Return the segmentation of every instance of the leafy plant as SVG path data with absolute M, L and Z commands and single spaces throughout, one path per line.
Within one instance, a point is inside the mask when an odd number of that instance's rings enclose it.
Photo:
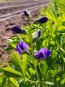
M 15 26 L 15 30 L 13 27 L 14 32 L 16 33 L 18 32 L 17 36 L 12 38 L 8 40 L 9 42 L 9 46 L 5 50 L 12 51 L 11 56 L 11 62 L 10 62 L 8 67 L 1 68 L 1 73 L 2 77 L 0 78 L 3 80 L 0 80 L 1 86 L 10 87 L 64 87 L 65 83 L 65 13 L 63 7 L 64 9 L 64 0 L 51 0 L 51 1 L 48 7 L 44 8 L 43 8 L 40 10 L 41 14 L 42 17 L 39 18 L 35 20 L 34 20 L 33 24 L 31 21 L 31 17 L 27 10 L 24 11 L 24 16 L 28 18 L 29 25 L 28 26 L 24 26 L 24 31 L 21 27 L 21 29 L 17 26 Z M 23 31 L 27 32 L 25 33 L 21 32 Z

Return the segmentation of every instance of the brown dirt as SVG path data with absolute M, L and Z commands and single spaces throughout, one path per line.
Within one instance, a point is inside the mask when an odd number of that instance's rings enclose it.
M 28 8 L 32 7 L 36 5 L 37 6 L 38 5 L 47 4 L 48 2 L 48 0 L 44 1 L 39 1 L 35 2 L 33 1 L 28 2 L 30 1 L 23 3 L 25 2 L 19 2 L 11 3 L 11 2 L 7 4 L 8 3 L 1 3 L 0 5 L 1 9 L 0 7 L 0 16 L 8 14 L 14 12 Z M 35 4 L 34 5 L 34 3 L 35 3 Z M 27 4 L 28 4 L 28 5 L 27 6 Z M 5 6 L 3 6 L 3 5 L 4 5 Z M 11 7 L 10 8 L 10 6 L 11 6 Z M 13 7 L 14 6 L 16 7 Z M 2 6 L 1 6 L 1 5 L 2 5 Z
M 0 3 L 0 7 L 6 6 L 17 5 L 26 4 L 36 2 L 45 1 L 43 2 L 48 1 L 50 0 L 23 0 L 25 1 L 21 0 L 19 0 L 16 2 L 17 1 L 11 2 L 7 1 L 9 2 Z

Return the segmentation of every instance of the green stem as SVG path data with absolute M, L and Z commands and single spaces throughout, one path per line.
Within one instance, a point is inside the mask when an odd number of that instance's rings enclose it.
M 40 81 L 37 69 L 37 63 L 35 67 L 35 68 L 37 79 Z
M 35 64 L 34 63 L 34 59 L 33 59 L 34 53 L 33 42 L 32 31 L 32 23 L 30 18 L 29 19 L 28 18 L 30 27 L 29 32 L 29 36 L 30 42 L 31 52 L 31 56 L 33 60 L 33 64 L 34 66 Z
M 8 87 L 9 87 L 10 82 L 9 81 L 9 77 L 8 79 Z
M 35 65 L 35 60 L 33 59 L 34 57 L 34 48 L 33 43 L 32 30 L 32 23 L 29 17 L 28 21 L 29 20 L 30 29 L 29 30 L 29 35 L 30 43 L 31 51 L 31 55 L 34 67 L 35 72 L 36 70 L 36 75 L 38 80 L 36 81 L 32 81 L 30 82 L 35 83 L 36 87 L 38 86 L 39 76 L 38 77 L 37 66 L 37 62 Z M 30 81 L 29 79 L 28 81 Z
M 30 19 L 29 22 L 30 26 L 29 33 L 30 38 L 29 36 L 30 40 L 31 51 L 32 57 L 34 53 L 33 46 L 33 42 L 32 31 L 32 24 Z

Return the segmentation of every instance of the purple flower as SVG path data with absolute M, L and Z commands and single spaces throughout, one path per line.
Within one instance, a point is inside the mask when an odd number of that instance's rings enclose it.
M 33 22 L 36 23 L 45 23 L 49 20 L 48 19 L 47 17 L 44 17 L 37 19 Z
M 24 15 L 27 17 L 31 16 L 29 15 L 31 14 L 27 11 L 29 10 L 24 10 Z
M 35 35 L 34 34 L 33 41 L 34 41 L 40 37 L 41 35 L 41 30 L 38 30 Z
M 28 50 L 28 44 L 27 43 L 22 41 L 23 42 L 19 42 L 16 47 L 16 49 L 20 54 L 26 52 L 24 51 Z
M 35 37 L 39 38 L 41 34 L 41 30 L 40 30 L 37 32 L 37 36 Z
M 36 52 L 34 56 L 39 60 L 49 58 L 47 57 L 51 56 L 51 51 L 46 48 L 41 48 L 37 53 Z
M 26 34 L 27 33 L 26 30 L 22 29 L 17 26 L 14 26 L 12 29 L 13 32 L 21 34 L 22 33 Z

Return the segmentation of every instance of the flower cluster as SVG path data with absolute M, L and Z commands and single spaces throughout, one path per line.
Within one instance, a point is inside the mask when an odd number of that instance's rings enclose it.
M 45 48 L 42 48 L 37 52 L 33 55 L 39 60 L 48 58 L 51 54 L 51 51 L 44 47 Z M 16 47 L 16 50 L 21 54 L 25 52 L 26 51 L 28 51 L 28 47 L 29 47 L 27 43 L 23 41 L 22 41 L 18 43 Z M 26 32 L 25 30 L 18 27 L 19 26 L 15 26 L 11 29 L 16 33 L 21 33 L 19 34 L 23 33 L 27 33 Z M 34 23 L 46 23 L 48 19 L 47 17 L 43 17 L 41 18 L 40 18 L 34 21 Z M 41 30 L 38 30 L 34 36 L 33 39 L 34 40 L 38 39 L 41 35 Z M 28 11 L 26 10 L 25 9 L 24 14 L 25 16 L 29 18 L 30 15 Z M 33 43 L 32 42 L 32 44 L 33 44 Z
M 51 56 L 51 51 L 46 48 L 41 48 L 41 49 L 33 55 L 39 60 L 49 58 L 47 57 Z M 27 43 L 22 41 L 23 42 L 19 42 L 16 47 L 16 50 L 21 54 L 28 50 L 28 44 Z

